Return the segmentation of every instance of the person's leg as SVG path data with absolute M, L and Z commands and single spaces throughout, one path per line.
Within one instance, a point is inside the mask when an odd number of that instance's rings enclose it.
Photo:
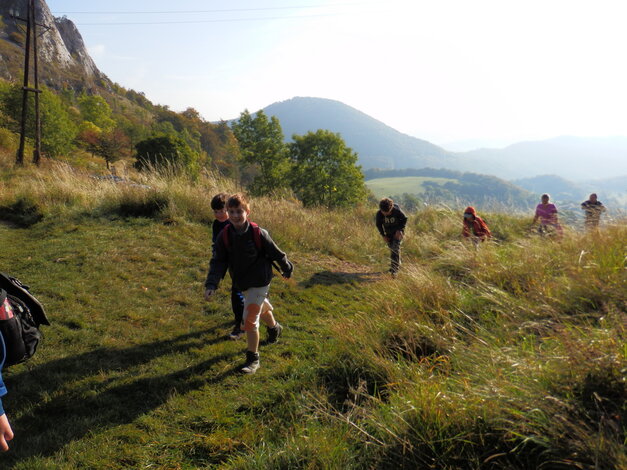
M 273 307 L 266 298 L 263 303 L 260 317 L 260 321 L 266 326 L 272 329 L 277 323 L 273 315 Z
M 392 274 L 397 273 L 400 268 L 401 262 L 400 250 L 401 248 L 401 240 L 396 240 L 394 239 L 389 243 L 390 251 L 391 268 L 390 270 Z
M 268 291 L 268 286 L 260 288 L 251 288 L 243 292 L 244 298 L 243 328 L 246 333 L 247 341 L 246 361 L 241 371 L 245 373 L 254 373 L 260 366 L 258 350 L 259 342 L 259 323 L 262 310 L 265 304 Z
M 267 344 L 272 344 L 277 342 L 282 333 L 283 328 L 281 324 L 274 318 L 273 311 L 273 307 L 266 298 L 262 307 L 262 312 L 260 318 L 261 322 L 267 327 L 268 336 L 267 340 Z
M 247 343 L 247 350 L 254 353 L 258 353 L 259 339 L 259 331 L 260 330 L 256 329 L 254 330 L 250 330 L 246 331 Z
M 244 307 L 244 297 L 242 293 L 237 289 L 233 285 L 231 292 L 231 299 L 232 309 L 234 316 L 234 326 L 232 331 L 230 334 L 231 339 L 237 339 L 241 337 L 242 332 L 242 322 Z

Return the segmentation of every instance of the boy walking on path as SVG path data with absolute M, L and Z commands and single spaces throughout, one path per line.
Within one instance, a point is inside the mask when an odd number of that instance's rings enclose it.
M 211 207 L 214 213 L 215 218 L 212 225 L 212 257 L 215 251 L 215 244 L 219 233 L 230 223 L 226 206 L 226 202 L 228 198 L 228 194 L 224 193 L 219 193 L 212 198 L 211 203 Z M 231 295 L 231 304 L 235 319 L 234 326 L 229 336 L 231 340 L 237 340 L 243 336 L 244 332 L 241 328 L 244 306 L 244 299 L 243 295 L 232 282 Z
M 205 300 L 209 300 L 214 293 L 228 269 L 234 284 L 244 295 L 244 308 L 242 324 L 247 337 L 246 361 L 241 370 L 244 373 L 255 373 L 260 365 L 258 349 L 259 345 L 259 325 L 261 320 L 268 329 L 268 343 L 276 343 L 283 329 L 273 316 L 273 308 L 267 298 L 272 275 L 272 262 L 278 262 L 284 278 L 289 278 L 294 268 L 283 251 L 279 249 L 267 232 L 248 220 L 250 209 L 248 201 L 242 194 L 235 194 L 228 199 L 226 205 L 230 221 L 229 225 L 218 235 L 205 284 Z
M 391 266 L 389 271 L 393 277 L 396 277 L 401 264 L 401 245 L 404 235 L 404 231 L 407 221 L 407 217 L 399 207 L 391 198 L 383 198 L 379 204 L 379 210 L 376 214 L 376 226 L 388 246 L 390 250 L 390 254 Z

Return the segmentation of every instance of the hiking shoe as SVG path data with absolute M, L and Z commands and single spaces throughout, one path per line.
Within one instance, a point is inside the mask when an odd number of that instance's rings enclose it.
M 283 328 L 277 321 L 275 327 L 267 329 L 268 333 L 267 343 L 270 344 L 276 343 L 282 332 Z
M 260 365 L 259 355 L 258 353 L 254 353 L 250 351 L 246 351 L 246 361 L 240 370 L 242 373 L 249 374 L 253 374 L 259 369 Z
M 229 334 L 229 338 L 234 341 L 239 339 L 244 335 L 244 331 L 239 328 L 239 326 L 235 326 L 231 332 Z

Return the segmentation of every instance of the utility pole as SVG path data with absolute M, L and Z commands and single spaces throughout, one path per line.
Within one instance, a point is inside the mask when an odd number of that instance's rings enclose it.
M 33 154 L 33 162 L 39 166 L 41 155 L 41 128 L 39 95 L 42 91 L 39 89 L 38 68 L 37 27 L 36 19 L 35 0 L 27 0 L 27 10 L 26 19 L 13 16 L 14 19 L 26 22 L 25 60 L 22 93 L 22 110 L 20 128 L 20 143 L 16 158 L 16 164 L 22 167 L 24 159 L 24 152 L 26 133 L 27 110 L 28 104 L 28 93 L 31 92 L 35 94 L 35 146 Z M 34 84 L 34 88 L 29 87 L 30 64 L 31 34 L 33 42 Z M 40 26 L 47 28 L 44 24 Z

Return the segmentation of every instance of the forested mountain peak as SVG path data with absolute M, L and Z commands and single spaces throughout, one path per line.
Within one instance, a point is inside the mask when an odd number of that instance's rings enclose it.
M 264 108 L 264 113 L 270 116 L 276 116 L 281 122 L 286 140 L 294 134 L 302 134 L 322 128 L 327 129 L 340 134 L 347 144 L 359 154 L 359 163 L 365 168 L 384 168 L 388 169 L 434 167 L 452 167 L 454 157 L 447 151 L 427 141 L 404 134 L 376 119 L 344 103 L 330 99 L 310 97 L 295 97 L 284 101 L 274 103 Z

